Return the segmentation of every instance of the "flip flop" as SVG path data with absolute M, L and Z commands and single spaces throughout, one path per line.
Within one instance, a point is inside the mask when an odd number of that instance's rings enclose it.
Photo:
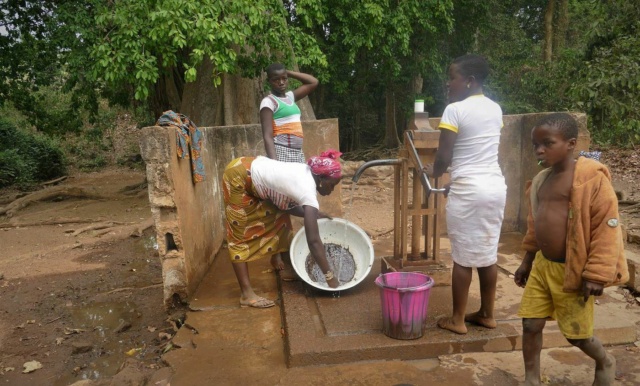
M 275 306 L 275 303 L 272 301 L 262 297 L 258 297 L 257 299 L 249 300 L 240 300 L 240 307 L 243 308 L 249 307 L 258 308 L 269 308 Z

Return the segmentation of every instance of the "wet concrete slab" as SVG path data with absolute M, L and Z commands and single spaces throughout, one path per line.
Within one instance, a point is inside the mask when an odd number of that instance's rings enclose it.
M 280 282 L 282 312 L 285 331 L 285 350 L 289 367 L 325 364 L 334 364 L 370 360 L 405 360 L 431 358 L 449 354 L 475 352 L 501 352 L 521 349 L 521 320 L 516 316 L 523 289 L 515 285 L 512 275 L 520 264 L 519 247 L 522 234 L 505 234 L 501 239 L 495 315 L 499 326 L 494 330 L 468 325 L 468 335 L 457 335 L 436 327 L 436 319 L 451 313 L 451 288 L 447 286 L 438 286 L 431 289 L 425 333 L 422 337 L 414 340 L 401 340 L 390 338 L 382 333 L 382 315 L 380 305 L 380 290 L 373 282 L 380 272 L 380 262 L 376 261 L 367 279 L 354 288 L 336 293 L 318 290 L 302 282 Z M 626 303 L 604 294 L 597 306 L 595 321 L 595 333 L 604 344 L 618 344 L 634 342 L 636 338 L 636 328 L 634 322 L 625 317 Z M 544 331 L 544 348 L 568 346 L 567 342 L 558 330 L 556 322 L 549 321 Z M 474 270 L 467 309 L 468 313 L 477 310 L 480 303 L 479 284 Z M 442 252 L 444 264 L 451 265 L 447 249 Z M 382 247 L 376 249 L 377 260 L 388 252 Z M 449 243 L 445 240 L 442 245 L 447 248 Z
M 278 384 L 282 372 L 286 370 L 282 333 L 280 309 L 277 305 L 268 309 L 243 308 L 239 306 L 240 291 L 229 258 L 227 250 L 223 248 L 217 256 L 190 303 L 186 321 L 172 340 L 172 349 L 162 357 L 175 371 L 170 384 L 179 385 L 253 385 L 257 384 L 272 385 Z M 249 265 L 251 280 L 255 292 L 259 295 L 278 302 L 278 291 L 275 274 L 270 268 L 269 259 L 262 259 Z
M 443 351 L 450 346 L 457 350 L 465 348 L 467 352 L 434 357 L 422 341 L 397 341 L 382 335 L 374 322 L 362 317 L 360 310 L 378 306 L 376 294 L 364 295 L 366 303 L 344 302 L 348 294 L 344 293 L 333 303 L 333 298 L 324 294 L 321 299 L 329 305 L 340 305 L 346 313 L 356 315 L 369 326 L 367 330 L 357 326 L 355 317 L 351 319 L 348 334 L 338 336 L 339 329 L 332 330 L 334 335 L 329 337 L 322 316 L 330 320 L 334 315 L 313 314 L 312 339 L 305 348 L 299 340 L 306 337 L 299 331 L 310 324 L 291 326 L 293 319 L 281 316 L 281 294 L 276 276 L 270 269 L 269 259 L 262 259 L 249 264 L 252 283 L 258 294 L 276 300 L 279 305 L 268 309 L 240 308 L 238 302 L 240 293 L 226 250 L 221 250 L 191 302 L 185 323 L 171 341 L 171 349 L 162 356 L 173 372 L 170 380 L 172 385 L 344 385 L 386 386 L 404 384 L 419 385 L 521 385 L 524 380 L 521 350 L 512 350 L 512 337 L 519 349 L 519 340 L 502 322 L 497 332 L 471 328 L 472 332 L 464 338 L 430 327 L 428 336 L 435 341 L 432 346 Z M 593 375 L 593 362 L 574 348 L 550 348 L 542 351 L 542 373 L 551 384 L 586 384 Z M 610 324 L 621 322 L 623 338 L 629 336 L 628 323 L 640 324 L 640 305 L 625 303 L 621 289 L 608 289 L 609 296 L 599 298 L 598 315 L 610 313 Z M 618 359 L 619 385 L 638 385 L 640 342 L 635 344 L 606 347 Z M 336 364 L 326 365 L 320 361 L 309 366 L 287 366 L 287 357 L 292 353 L 288 343 L 293 343 L 299 359 L 304 355 L 307 362 L 324 356 L 334 360 Z M 501 296 L 512 299 L 499 302 L 499 315 L 515 315 L 514 302 L 519 302 L 520 293 L 502 291 Z M 518 252 L 519 235 L 511 241 L 507 240 L 501 248 L 505 258 L 499 262 L 506 270 L 513 261 L 507 255 Z M 389 255 L 392 244 L 389 239 L 373 237 L 379 256 Z M 559 336 L 550 322 L 545 341 L 557 345 L 564 344 L 562 337 L 553 342 L 552 336 Z M 380 361 L 360 361 L 356 358 L 374 357 L 382 352 L 389 353 Z M 605 337 L 607 341 L 623 340 L 613 334 L 621 329 L 611 328 L 596 333 L 610 332 L 613 337 Z M 309 303 L 315 304 L 317 299 L 310 297 L 307 304 L 298 304 L 309 316 Z M 441 311 L 430 308 L 430 312 L 449 312 L 449 306 L 443 300 Z M 420 358 L 412 360 L 393 359 L 409 355 L 403 351 Z M 329 357 L 335 352 L 344 362 Z M 514 330 L 520 325 L 511 320 Z M 352 292 L 365 291 L 357 286 Z M 354 354 L 361 347 L 363 355 Z M 500 280 L 510 280 L 506 274 Z M 285 320 L 290 326 L 283 328 Z M 477 302 L 468 307 L 478 307 Z M 511 306 L 502 307 L 502 302 Z

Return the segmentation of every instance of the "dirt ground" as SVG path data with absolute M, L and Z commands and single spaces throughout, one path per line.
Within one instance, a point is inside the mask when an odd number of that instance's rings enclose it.
M 184 322 L 184 311 L 177 310 L 167 313 L 162 305 L 161 267 L 156 251 L 143 170 L 110 169 L 95 173 L 73 175 L 40 191 L 41 197 L 8 190 L 0 193 L 0 383 L 8 385 L 67 385 L 87 379 L 99 380 L 101 384 L 144 384 L 139 381 L 145 377 L 147 385 L 164 384 L 170 371 L 161 356 L 173 348 L 171 339 Z M 374 238 L 388 237 L 392 230 L 392 177 L 388 171 L 369 169 L 359 183 L 351 209 L 346 215 Z M 633 203 L 640 200 L 640 193 L 637 182 L 640 169 L 640 151 L 606 151 L 602 160 L 611 167 L 615 186 L 621 193 L 623 220 L 634 242 L 640 232 L 640 215 Z M 343 187 L 343 203 L 348 207 L 351 181 L 345 180 Z
M 137 186 L 144 182 L 143 170 L 108 170 L 98 173 L 76 175 L 47 188 L 55 192 L 44 201 L 33 202 L 0 221 L 0 381 L 9 385 L 67 385 L 81 379 L 111 378 L 127 366 L 151 372 L 163 366 L 160 356 L 180 322 L 179 315 L 171 319 L 162 306 L 161 266 L 154 247 L 155 237 L 151 224 L 146 186 Z M 43 367 L 25 375 L 23 364 L 36 361 Z M 15 192 L 5 192 L 1 206 L 15 197 Z

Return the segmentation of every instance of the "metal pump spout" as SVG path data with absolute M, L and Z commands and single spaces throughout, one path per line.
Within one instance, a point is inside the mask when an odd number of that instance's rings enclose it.
M 377 166 L 394 165 L 398 165 L 403 161 L 400 159 L 381 159 L 379 160 L 375 160 L 369 161 L 360 166 L 356 171 L 352 179 L 353 183 L 357 183 L 362 173 L 367 169 L 371 167 Z

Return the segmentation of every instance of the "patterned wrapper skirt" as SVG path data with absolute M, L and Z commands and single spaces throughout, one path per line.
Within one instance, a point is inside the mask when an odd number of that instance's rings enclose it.
M 253 157 L 243 157 L 232 160 L 227 166 L 223 175 L 223 187 L 228 247 L 231 261 L 235 263 L 248 262 L 289 250 L 292 237 L 291 231 L 292 227 L 289 215 L 268 201 L 261 200 L 253 187 L 250 170 Z

